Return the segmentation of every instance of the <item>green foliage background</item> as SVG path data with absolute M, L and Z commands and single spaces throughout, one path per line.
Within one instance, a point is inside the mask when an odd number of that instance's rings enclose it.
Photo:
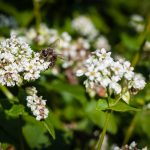
M 46 22 L 48 26 L 58 29 L 59 32 L 67 31 L 73 35 L 73 32 L 71 28 L 71 20 L 76 16 L 83 14 L 89 16 L 100 32 L 108 38 L 112 47 L 112 53 L 119 54 L 128 59 L 135 65 L 135 70 L 142 73 L 148 82 L 144 90 L 140 92 L 137 96 L 131 99 L 132 106 L 139 108 L 141 111 L 129 111 L 125 113 L 121 112 L 114 112 L 111 117 L 107 131 L 108 139 L 108 145 L 117 144 L 121 146 L 124 140 L 129 143 L 132 141 L 136 141 L 140 147 L 146 146 L 150 148 L 150 110 L 144 110 L 143 106 L 150 102 L 150 84 L 149 80 L 150 70 L 150 51 L 146 54 L 141 48 L 143 40 L 150 40 L 150 12 L 150 0 L 145 0 L 141 1 L 137 0 L 116 0 L 71 0 L 43 0 L 41 6 L 40 12 L 41 18 L 41 22 Z M 73 85 L 69 84 L 63 72 L 57 77 L 53 76 L 50 70 L 42 74 L 42 77 L 37 81 L 31 84 L 36 86 L 40 93 L 47 101 L 50 112 L 48 119 L 44 122 L 37 122 L 26 107 L 25 94 L 25 89 L 26 85 L 20 88 L 18 87 L 6 89 L 1 86 L 0 97 L 0 140 L 1 146 L 5 149 L 13 145 L 17 150 L 38 149 L 66 150 L 89 149 L 93 149 L 97 141 L 98 137 L 97 132 L 101 131 L 104 125 L 105 116 L 104 112 L 96 108 L 96 101 L 99 99 L 90 99 L 81 83 L 81 85 Z M 0 13 L 13 16 L 16 20 L 19 27 L 23 27 L 27 28 L 35 24 L 35 18 L 32 0 L 0 0 Z M 144 17 L 147 30 L 141 33 L 137 33 L 129 27 L 128 23 L 132 14 L 139 14 Z M 0 36 L 9 37 L 10 28 L 4 27 L 6 28 L 0 28 Z M 127 111 L 122 109 L 122 104 L 120 104 L 119 108 L 114 108 L 115 110 L 122 111 Z M 100 105 L 106 109 L 108 107 L 104 104 Z M 127 108 L 123 107 L 124 109 L 131 110 L 127 105 Z M 5 95 L 11 94 L 6 97 Z

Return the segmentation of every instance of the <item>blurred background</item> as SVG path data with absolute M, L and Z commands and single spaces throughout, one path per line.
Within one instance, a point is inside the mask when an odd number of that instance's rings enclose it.
M 57 53 L 62 55 L 57 61 L 54 66 L 42 74 L 40 79 L 32 83 L 25 83 L 23 87 L 8 88 L 14 95 L 19 98 L 21 104 L 26 105 L 24 88 L 29 85 L 36 86 L 40 94 L 47 100 L 47 104 L 50 111 L 49 118 L 53 127 L 54 127 L 56 139 L 54 140 L 41 125 L 41 124 L 33 118 L 30 110 L 26 109 L 24 114 L 20 117 L 20 114 L 14 113 L 13 116 L 9 110 L 11 105 L 1 90 L 0 104 L 0 145 L 3 149 L 12 150 L 16 149 L 21 150 L 33 149 L 46 150 L 50 149 L 55 150 L 90 150 L 94 149 L 101 131 L 104 125 L 105 116 L 104 112 L 96 110 L 96 101 L 103 96 L 103 89 L 98 88 L 96 92 L 90 91 L 86 92 L 81 80 L 76 77 L 76 71 L 82 67 L 82 63 L 87 57 L 90 52 L 103 48 L 112 52 L 113 57 L 126 59 L 130 61 L 135 68 L 135 71 L 141 73 L 146 80 L 147 84 L 144 90 L 140 92 L 134 97 L 131 98 L 131 105 L 140 108 L 141 112 L 115 112 L 112 114 L 103 145 L 103 150 L 114 149 L 115 145 L 121 147 L 122 145 L 129 144 L 135 141 L 139 149 L 145 147 L 150 148 L 150 81 L 149 83 L 150 74 L 150 0 L 145 0 L 141 1 L 137 0 L 128 1 L 124 0 L 111 1 L 111 0 L 31 0 L 0 0 L 0 41 L 10 37 L 10 34 L 14 34 L 18 37 L 22 37 L 31 47 L 35 51 L 39 51 L 52 45 Z

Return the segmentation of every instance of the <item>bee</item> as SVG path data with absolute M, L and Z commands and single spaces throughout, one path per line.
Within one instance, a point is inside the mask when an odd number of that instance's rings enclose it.
M 133 95 L 137 94 L 138 90 L 132 87 L 130 90 L 130 91 Z
M 51 62 L 49 66 L 49 67 L 53 67 L 54 66 L 56 61 L 57 61 L 58 56 L 61 56 L 61 54 L 57 54 L 54 49 L 53 47 L 55 47 L 55 46 L 58 42 L 60 40 L 55 40 L 57 41 L 53 41 L 55 42 L 51 44 L 50 47 L 49 47 L 45 49 L 41 50 L 40 54 L 41 58 L 42 58 L 46 61 Z

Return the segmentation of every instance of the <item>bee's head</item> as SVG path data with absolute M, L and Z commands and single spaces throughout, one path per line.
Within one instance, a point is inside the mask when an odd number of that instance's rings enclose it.
M 46 57 L 48 55 L 48 51 L 45 49 L 43 50 L 42 51 L 42 56 Z
M 51 55 L 55 52 L 54 51 L 53 49 L 49 47 L 47 50 L 50 55 Z

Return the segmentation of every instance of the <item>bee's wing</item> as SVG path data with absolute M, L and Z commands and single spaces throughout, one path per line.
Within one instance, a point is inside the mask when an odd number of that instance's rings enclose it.
M 58 58 L 59 58 L 66 61 L 68 60 L 66 57 L 61 54 L 57 54 Z
M 60 39 L 56 39 L 54 42 L 49 45 L 49 47 L 54 48 L 58 47 L 60 44 Z

